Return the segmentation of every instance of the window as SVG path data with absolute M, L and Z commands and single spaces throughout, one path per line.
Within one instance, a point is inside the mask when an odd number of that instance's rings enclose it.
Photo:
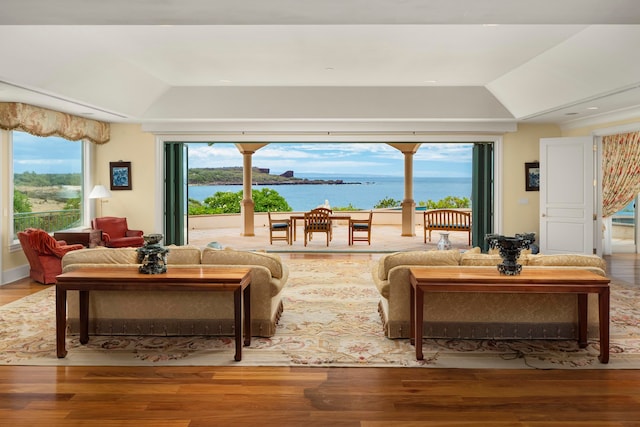
M 83 150 L 85 142 L 71 141 L 58 137 L 38 137 L 24 132 L 12 131 L 13 171 L 13 207 L 14 241 L 17 232 L 29 227 L 40 228 L 51 232 L 83 225 Z

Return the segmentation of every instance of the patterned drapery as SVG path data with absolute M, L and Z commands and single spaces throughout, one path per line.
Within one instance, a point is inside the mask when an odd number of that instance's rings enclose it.
M 604 136 L 602 142 L 603 157 L 602 161 L 603 179 L 602 187 L 603 195 L 603 217 L 609 217 L 629 204 L 640 191 L 640 132 Z
M 97 144 L 102 144 L 108 142 L 110 138 L 110 124 L 99 121 L 88 119 L 27 104 L 10 102 L 0 102 L 0 129 L 11 130 L 18 129 L 37 136 L 58 136 L 73 141 L 85 139 Z

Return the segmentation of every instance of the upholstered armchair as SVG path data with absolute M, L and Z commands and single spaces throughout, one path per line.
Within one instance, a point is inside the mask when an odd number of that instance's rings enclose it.
M 98 230 L 102 230 L 103 239 L 105 246 L 114 248 L 121 247 L 139 247 L 144 246 L 143 231 L 139 230 L 132 230 L 128 229 L 127 220 L 126 218 L 114 217 L 101 217 L 92 220 L 92 228 Z
M 67 252 L 84 248 L 82 244 L 67 245 L 65 241 L 55 239 L 42 229 L 29 228 L 16 234 L 20 243 L 30 265 L 30 277 L 37 282 L 44 284 L 51 284 L 56 283 L 56 276 L 62 272 L 61 259 Z

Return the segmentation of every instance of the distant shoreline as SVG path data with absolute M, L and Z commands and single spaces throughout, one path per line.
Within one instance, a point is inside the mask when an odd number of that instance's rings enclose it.
M 362 185 L 362 182 L 345 182 L 342 180 L 309 180 L 301 179 L 303 180 L 289 181 L 278 181 L 270 182 L 266 181 L 262 182 L 254 182 L 251 184 L 255 186 L 276 185 Z M 195 184 L 188 184 L 191 186 L 215 186 L 228 185 L 241 186 L 244 184 L 241 182 L 232 182 L 220 181 L 218 182 L 205 183 Z
M 244 177 L 244 172 L 242 168 L 238 167 L 225 167 L 221 168 L 189 168 L 189 185 L 197 186 L 236 185 L 243 185 Z M 252 185 L 267 185 L 271 186 L 278 185 L 332 185 L 361 184 L 361 182 L 347 182 L 342 179 L 320 179 L 298 178 L 294 176 L 294 171 L 290 170 L 280 175 L 271 174 L 269 169 L 253 167 L 252 170 Z

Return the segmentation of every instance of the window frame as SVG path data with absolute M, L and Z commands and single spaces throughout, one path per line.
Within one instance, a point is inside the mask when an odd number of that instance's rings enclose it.
M 80 194 L 81 200 L 81 212 L 80 223 L 83 228 L 89 226 L 89 217 L 93 214 L 88 197 L 91 180 L 88 171 L 90 171 L 90 162 L 93 151 L 92 145 L 88 140 L 73 141 L 60 137 L 61 138 L 71 142 L 81 144 L 80 154 L 81 158 L 81 178 L 82 186 Z M 14 134 L 15 130 L 11 130 L 6 132 L 8 140 L 8 155 L 10 160 L 8 163 L 8 194 L 9 196 L 7 201 L 11 208 L 7 207 L 8 217 L 8 225 L 10 229 L 8 239 L 10 243 L 9 248 L 10 252 L 21 250 L 21 246 L 19 240 L 14 236 L 15 232 L 13 228 L 14 224 L 14 213 L 13 209 L 14 191 L 15 184 L 14 177 L 15 173 L 14 168 Z M 47 137 L 37 137 L 41 139 Z M 28 133 L 23 131 L 19 132 Z

